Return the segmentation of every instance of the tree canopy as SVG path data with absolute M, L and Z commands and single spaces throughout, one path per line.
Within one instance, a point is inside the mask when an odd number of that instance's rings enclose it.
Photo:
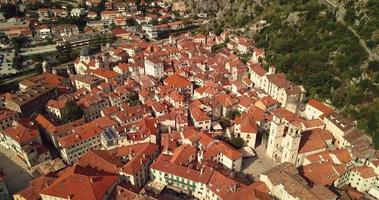
M 62 119 L 63 123 L 67 123 L 79 119 L 83 116 L 83 112 L 81 108 L 73 101 L 68 101 L 65 106 L 64 110 L 64 114 L 62 115 Z

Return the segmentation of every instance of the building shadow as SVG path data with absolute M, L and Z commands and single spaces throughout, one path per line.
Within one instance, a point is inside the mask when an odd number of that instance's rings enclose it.
M 33 178 L 26 169 L 18 165 L 15 161 L 8 157 L 2 152 L 0 152 L 0 170 L 1 172 L 2 170 L 5 175 L 5 181 L 9 191 L 12 195 L 28 186 L 29 181 L 33 179 Z M 20 163 L 21 161 L 22 163 L 21 158 L 16 158 L 16 157 L 13 159 L 20 159 Z

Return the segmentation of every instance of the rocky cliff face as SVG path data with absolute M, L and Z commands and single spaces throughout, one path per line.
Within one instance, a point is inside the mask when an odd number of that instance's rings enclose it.
M 202 12 L 210 14 L 215 14 L 222 10 L 229 4 L 230 4 L 230 0 L 183 0 L 187 5 L 189 9 L 193 12 Z
M 194 13 L 207 13 L 209 16 L 216 17 L 216 21 L 227 26 L 236 27 L 240 27 L 244 25 L 265 8 L 269 4 L 274 0 L 177 0 L 183 2 L 187 5 L 187 9 Z

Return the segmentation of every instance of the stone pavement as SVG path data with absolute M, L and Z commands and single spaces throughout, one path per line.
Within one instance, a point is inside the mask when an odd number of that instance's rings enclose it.
M 257 155 L 256 157 L 245 159 L 243 163 L 243 167 L 242 168 L 244 173 L 249 174 L 255 177 L 255 178 L 260 174 L 265 171 L 271 169 L 277 165 L 273 160 L 266 156 L 265 151 L 266 150 L 264 146 L 262 144 L 255 149 L 255 151 Z

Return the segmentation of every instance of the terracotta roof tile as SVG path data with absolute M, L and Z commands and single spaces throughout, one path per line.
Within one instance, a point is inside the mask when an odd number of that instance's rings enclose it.
M 211 120 L 211 118 L 203 112 L 200 108 L 196 107 L 192 107 L 190 113 L 191 111 L 191 115 L 196 122 L 205 121 Z
M 164 172 L 185 178 L 192 181 L 199 182 L 205 184 L 207 184 L 213 173 L 213 171 L 210 167 L 206 166 L 203 167 L 202 170 L 193 169 L 178 165 L 174 164 L 170 162 L 171 156 L 166 156 L 161 154 L 157 159 L 156 161 L 151 164 L 150 168 L 156 170 Z
M 315 108 L 320 111 L 325 115 L 328 115 L 334 112 L 334 109 L 326 105 L 315 99 L 311 99 L 306 103 L 309 105 Z
M 40 195 L 40 191 L 49 186 L 54 182 L 56 178 L 44 176 L 41 176 L 30 181 L 28 187 L 16 193 L 15 196 L 20 196 L 25 199 L 30 200 L 37 200 L 41 199 Z
M 82 167 L 78 165 L 74 165 L 74 166 L 67 168 L 59 174 L 59 177 L 55 180 L 53 184 L 46 188 L 41 191 L 41 194 L 47 195 L 55 197 L 64 198 L 70 197 L 70 199 L 75 200 L 80 200 L 84 199 L 91 200 L 100 200 L 105 198 L 109 189 L 119 180 L 118 175 L 113 173 L 105 172 L 98 171 L 89 167 Z
M 11 127 L 4 129 L 3 132 L 6 135 L 12 138 L 13 140 L 22 145 L 24 144 L 28 144 L 30 142 L 34 139 L 40 137 L 40 135 L 39 131 L 35 129 L 31 129 L 24 126 L 19 123 L 17 123 Z
M 182 144 L 182 145 L 177 148 L 176 148 L 170 161 L 171 163 L 179 165 L 184 165 L 189 162 L 191 157 L 194 157 L 194 159 L 197 152 L 197 151 L 193 146 L 186 144 Z
M 188 87 L 192 85 L 192 83 L 186 78 L 182 76 L 175 74 L 173 74 L 165 79 L 164 82 L 167 85 L 172 86 L 170 87 L 181 88 Z
M 359 173 L 362 178 L 366 179 L 376 177 L 378 176 L 375 172 L 373 168 L 368 166 L 359 166 L 353 169 L 353 170 Z

